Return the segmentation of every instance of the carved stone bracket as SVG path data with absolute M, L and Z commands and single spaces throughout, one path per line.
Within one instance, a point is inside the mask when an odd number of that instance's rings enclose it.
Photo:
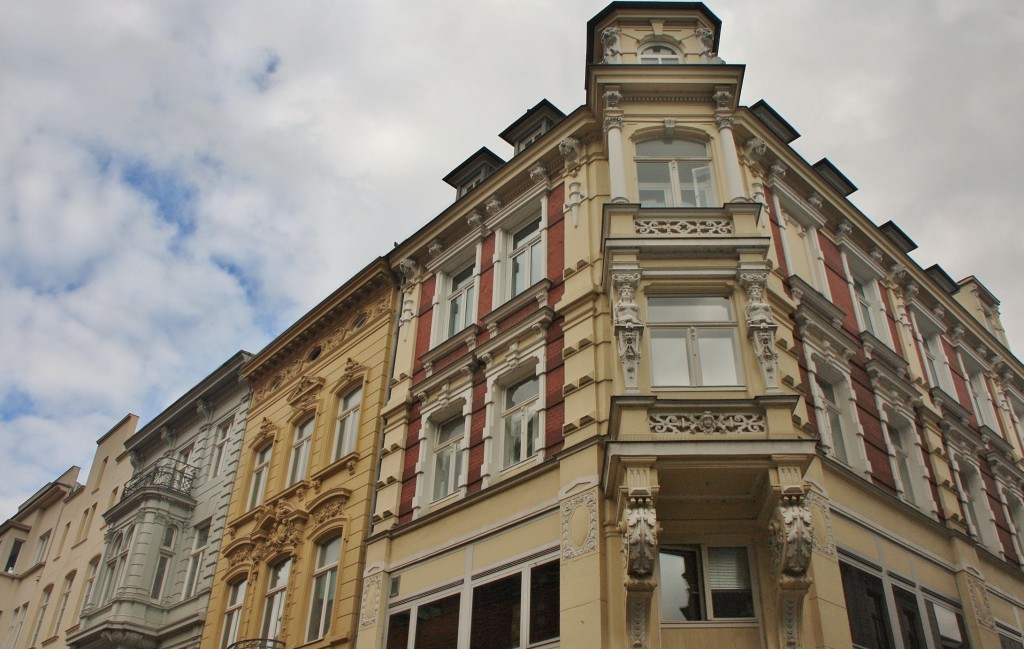
M 575 176 L 576 173 L 580 166 L 583 153 L 582 143 L 577 138 L 571 137 L 567 137 L 559 142 L 558 148 L 563 160 L 566 173 Z
M 581 190 L 581 183 L 577 181 L 573 181 L 569 183 L 569 200 L 564 206 L 565 210 L 570 211 L 572 216 L 573 228 L 578 226 L 580 206 L 583 200 L 587 198 L 586 193 Z
M 620 63 L 620 58 L 621 54 L 619 41 L 621 33 L 621 29 L 616 26 L 611 26 L 604 29 L 601 33 L 601 39 L 603 47 L 603 58 L 602 62 L 608 64 L 615 64 Z
M 656 471 L 653 466 L 654 458 L 633 458 L 627 464 L 624 478 L 625 484 L 619 488 L 619 510 L 621 514 L 619 529 L 622 534 L 626 597 L 626 611 L 629 646 L 639 649 L 647 648 L 653 626 L 651 604 L 654 589 L 657 584 L 655 573 L 658 542 L 658 524 L 654 503 L 658 491 Z
M 787 489 L 781 497 L 768 528 L 768 541 L 772 571 L 776 578 L 778 612 L 780 616 L 779 632 L 780 636 L 780 645 L 786 649 L 801 649 L 800 629 L 802 620 L 803 601 L 811 583 L 808 573 L 814 540 L 810 511 L 801 488 Z
M 640 316 L 639 307 L 634 297 L 641 277 L 640 271 L 628 271 L 612 273 L 612 283 L 617 295 L 613 313 L 613 322 L 618 343 L 620 361 L 622 365 L 626 393 L 638 393 L 637 378 L 639 361 L 641 357 L 640 348 L 644 324 Z

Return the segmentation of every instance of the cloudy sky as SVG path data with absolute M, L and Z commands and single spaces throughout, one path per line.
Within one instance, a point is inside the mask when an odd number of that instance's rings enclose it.
M 585 22 L 607 4 L 602 0 L 349 0 L 345 2 L 56 2 L 36 0 L 0 5 L 0 446 L 5 479 L 0 484 L 0 519 L 72 463 L 88 468 L 95 440 L 130 410 L 147 421 L 241 347 L 255 352 L 352 274 L 443 209 L 455 193 L 439 179 L 483 144 L 506 158 L 511 152 L 496 134 L 544 96 L 567 113 L 583 102 Z M 1024 301 L 1014 291 L 1024 272 L 1019 177 L 1024 166 L 1024 85 L 1024 5 L 1018 0 L 863 0 L 855 2 L 808 0 L 722 0 L 708 4 L 724 22 L 720 53 L 728 62 L 748 64 L 742 103 L 765 99 L 803 134 L 794 147 L 811 163 L 826 155 L 861 189 L 850 198 L 878 224 L 893 219 L 920 245 L 914 257 L 923 267 L 939 262 L 956 280 L 973 273 L 1004 301 L 1003 318 L 1016 350 L 1024 348 Z

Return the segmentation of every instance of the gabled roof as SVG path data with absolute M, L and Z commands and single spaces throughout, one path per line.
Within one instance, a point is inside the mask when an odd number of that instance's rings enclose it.
M 528 110 L 501 133 L 499 135 L 503 140 L 514 146 L 519 138 L 534 128 L 535 122 L 539 122 L 544 117 L 550 117 L 554 125 L 566 117 L 563 112 L 552 104 L 545 98 Z
M 473 176 L 480 168 L 485 166 L 493 170 L 499 168 L 505 164 L 505 160 L 485 147 L 482 147 L 443 178 L 443 181 L 457 189 L 464 183 L 466 179 Z

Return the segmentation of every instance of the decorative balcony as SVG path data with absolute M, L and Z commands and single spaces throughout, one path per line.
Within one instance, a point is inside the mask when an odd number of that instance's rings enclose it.
M 195 474 L 195 468 L 188 464 L 169 458 L 163 458 L 133 477 L 125 486 L 121 498 L 122 503 L 141 490 L 146 489 L 155 489 L 174 493 L 186 496 L 190 494 Z
M 285 649 L 285 643 L 279 640 L 264 638 L 256 638 L 252 639 L 241 640 L 229 645 L 227 649 Z

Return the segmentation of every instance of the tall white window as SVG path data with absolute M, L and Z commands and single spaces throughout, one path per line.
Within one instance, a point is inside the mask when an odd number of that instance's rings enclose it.
M 502 467 L 506 468 L 530 458 L 538 452 L 540 444 L 539 405 L 539 381 L 537 377 L 532 377 L 505 388 L 502 401 L 503 443 L 504 454 Z
M 862 280 L 854 277 L 852 281 L 858 310 L 863 328 L 865 331 L 877 336 L 877 329 L 874 321 L 873 306 L 873 301 L 868 293 L 869 289 Z
M 659 553 L 661 598 L 661 618 L 663 622 L 684 622 L 720 619 L 753 618 L 755 614 L 753 593 L 746 547 L 695 547 L 693 548 L 665 549 Z
M 335 445 L 333 459 L 337 460 L 351 453 L 355 450 L 358 432 L 360 404 L 361 400 L 361 388 L 356 388 L 340 399 L 338 419 L 336 429 Z
M 317 546 L 316 564 L 314 568 L 310 615 L 307 631 L 307 642 L 323 637 L 329 632 L 331 621 L 340 552 L 341 535 L 330 538 Z
M 676 138 L 640 141 L 636 146 L 636 157 L 639 198 L 642 207 L 706 207 L 715 206 L 717 202 L 711 166 L 711 161 L 706 142 Z
M 903 489 L 903 498 L 913 504 L 919 504 L 925 501 L 925 492 L 928 487 L 924 484 L 919 451 L 915 443 L 916 433 L 912 423 L 900 419 L 890 421 L 887 425 L 890 440 L 894 453 L 893 461 Z
M 89 603 L 92 596 L 101 559 L 101 556 L 96 556 L 89 563 L 87 569 L 85 586 L 83 595 L 78 608 L 79 614 L 84 606 Z
M 226 461 L 226 455 L 225 451 L 227 446 L 228 436 L 233 420 L 230 419 L 217 426 L 214 439 L 213 450 L 210 467 L 210 473 L 211 477 L 215 477 L 219 475 L 223 472 L 223 466 Z
M 286 593 L 290 569 L 290 560 L 286 559 L 271 567 L 265 601 L 261 637 L 267 639 L 277 639 L 281 633 L 282 625 L 282 619 L 285 603 Z
M 987 426 L 995 431 L 1000 431 L 996 416 L 985 377 L 983 371 L 975 371 L 970 373 L 969 380 L 969 389 L 972 405 L 977 417 L 978 423 Z
M 948 391 L 949 380 L 943 380 L 946 374 L 946 369 L 944 361 L 944 354 L 940 337 L 938 333 L 925 336 L 922 347 L 924 352 L 926 369 L 930 381 L 932 385 Z
M 225 611 L 225 617 L 221 648 L 225 649 L 230 645 L 237 641 L 240 620 L 242 613 L 242 609 L 244 602 L 247 580 L 244 578 L 231 584 L 229 588 L 227 607 Z
M 58 635 L 61 631 L 61 627 L 66 611 L 73 585 L 76 573 L 72 572 L 65 577 L 61 593 L 57 611 L 51 630 L 50 635 L 53 636 Z
M 10 624 L 5 641 L 4 649 L 12 649 L 16 646 L 21 632 L 28 607 L 28 602 L 13 610 Z
M 41 597 L 35 625 L 29 644 L 29 648 L 35 646 L 39 638 L 44 622 L 52 591 L 53 585 L 51 584 L 44 589 Z
M 511 283 L 510 296 L 514 297 L 538 281 L 543 277 L 543 248 L 540 227 L 542 220 L 538 217 L 512 234 L 510 243 L 509 258 L 511 269 Z
M 173 550 L 176 533 L 176 529 L 172 526 L 167 526 L 164 530 L 161 541 L 158 560 L 150 595 L 154 599 L 158 599 L 162 598 L 167 575 L 168 571 L 173 559 Z
M 716 386 L 733 386 L 742 384 L 736 338 L 736 324 L 729 298 L 710 296 L 650 296 L 648 300 L 648 317 L 650 324 L 652 383 L 655 387 Z
M 460 450 L 465 430 L 465 418 L 461 415 L 443 423 L 436 429 L 434 443 L 433 490 L 433 500 L 438 500 L 451 494 L 456 490 L 462 470 L 462 455 Z
M 134 538 L 135 526 L 130 526 L 126 531 L 117 535 L 111 546 L 107 561 L 103 593 L 103 601 L 109 601 L 114 595 L 117 588 L 121 585 L 127 566 L 129 552 Z
M 252 476 L 249 496 L 248 509 L 252 509 L 258 506 L 262 503 L 264 496 L 272 448 L 271 444 L 264 447 L 264 448 L 257 452 Z
M 996 531 L 991 518 L 991 511 L 988 504 L 988 497 L 983 487 L 983 483 L 979 468 L 961 458 L 957 459 L 960 484 L 962 493 L 961 498 L 966 514 L 975 537 L 994 552 L 998 552 L 1000 546 Z
M 190 443 L 178 451 L 177 458 L 179 462 L 190 466 L 194 466 L 196 451 L 196 447 L 194 443 Z
M 289 486 L 305 479 L 308 470 L 309 456 L 315 419 L 311 417 L 296 427 L 292 447 L 292 458 L 288 481 Z
M 449 285 L 447 297 L 447 325 L 445 339 L 449 338 L 471 324 L 475 321 L 474 312 L 474 267 L 472 264 L 448 278 Z
M 680 55 L 675 49 L 667 45 L 659 44 L 644 46 L 638 54 L 640 64 L 677 64 L 681 63 Z
M 202 565 L 205 555 L 206 547 L 209 541 L 209 537 L 210 527 L 208 523 L 195 528 L 195 536 L 193 544 L 193 548 L 190 556 L 183 597 L 186 598 L 192 597 L 195 593 L 201 578 Z
M 842 410 L 840 406 L 841 402 L 834 383 L 826 379 L 819 374 L 815 376 L 818 389 L 818 396 L 820 400 L 819 411 L 819 427 L 827 430 L 832 453 L 836 458 L 846 464 L 850 464 L 850 440 L 845 428 Z
M 36 548 L 36 555 L 33 564 L 37 564 L 41 563 L 45 560 L 51 534 L 50 529 L 39 536 Z

